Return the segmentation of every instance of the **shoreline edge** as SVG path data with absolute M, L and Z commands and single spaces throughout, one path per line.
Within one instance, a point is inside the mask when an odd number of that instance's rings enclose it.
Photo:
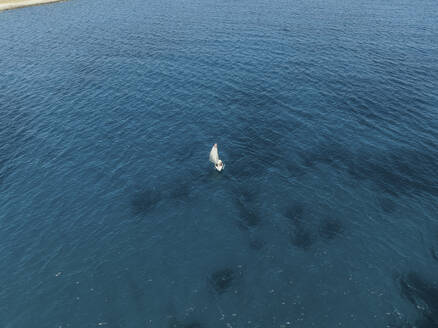
M 67 1 L 65 0 L 20 0 L 16 1 L 12 0 L 6 1 L 2 1 L 0 0 L 0 13 L 4 11 L 32 6 L 42 5 L 52 3 L 64 1 Z

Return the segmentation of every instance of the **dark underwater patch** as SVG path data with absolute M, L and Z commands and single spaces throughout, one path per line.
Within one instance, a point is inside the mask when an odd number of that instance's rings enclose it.
M 290 177 L 299 177 L 305 174 L 307 172 L 303 169 L 304 168 L 296 163 L 290 162 L 289 161 L 286 165 L 285 163 L 285 167 Z
M 246 188 L 241 186 L 233 187 L 233 192 L 235 196 L 235 203 L 239 213 L 239 219 L 238 224 L 241 229 L 246 230 L 253 227 L 257 226 L 261 222 L 261 218 L 257 211 L 256 204 L 257 191 Z
M 313 234 L 309 231 L 301 227 L 300 227 L 293 229 L 293 230 L 290 234 L 290 241 L 292 245 L 303 250 L 308 250 L 314 243 L 315 242 L 315 238 Z
M 126 271 L 126 281 L 130 291 L 130 295 L 132 299 L 138 313 L 142 313 L 144 311 L 145 307 L 144 301 L 145 291 L 144 289 L 140 287 L 130 274 Z
M 432 247 L 430 249 L 431 255 L 434 260 L 438 261 L 438 254 L 436 250 Z
M 188 198 L 190 194 L 191 189 L 189 184 L 181 179 L 176 180 L 165 184 L 159 184 L 155 187 L 150 189 L 144 189 L 139 191 L 135 193 L 131 201 L 131 205 L 134 213 L 136 214 L 145 213 L 153 209 L 159 202 L 163 200 L 176 199 L 182 200 Z
M 7 176 L 11 174 L 13 170 L 12 167 L 8 166 L 6 160 L 1 160 L 0 158 L 0 187 L 1 189 L 1 185 L 6 178 Z
M 287 208 L 284 213 L 284 216 L 291 220 L 295 224 L 301 224 L 302 221 L 304 216 L 304 205 L 300 203 L 295 203 Z
M 208 280 L 210 285 L 217 294 L 222 294 L 228 291 L 232 286 L 236 284 L 237 280 L 242 277 L 243 273 L 241 269 L 235 270 L 231 268 L 225 268 L 216 271 L 212 273 Z
M 188 184 L 184 183 L 176 183 L 169 189 L 168 196 L 169 194 L 169 198 L 177 199 L 181 199 L 186 198 L 189 196 L 190 192 L 190 187 Z
M 321 163 L 338 167 L 338 162 L 346 161 L 351 155 L 347 149 L 339 143 L 335 142 L 330 142 L 319 145 L 316 151 L 313 150 L 300 152 L 299 155 L 301 157 L 302 161 L 306 167 L 311 168 L 315 166 L 315 164 Z
M 228 166 L 226 162 L 226 173 L 232 175 L 233 177 L 237 177 L 241 179 L 246 179 L 250 178 L 255 174 L 259 174 L 263 172 L 263 168 L 259 165 L 255 164 L 254 166 L 252 163 L 250 167 L 244 158 L 231 163 L 233 164 Z M 230 157 L 235 158 L 240 158 L 237 156 L 241 156 L 241 154 L 237 153 L 237 152 L 233 154 L 232 150 L 230 153 Z
M 169 328 L 202 328 L 202 326 L 200 322 L 194 320 L 188 321 L 180 321 L 173 318 L 169 323 Z
M 262 240 L 258 239 L 252 239 L 249 244 L 250 248 L 254 250 L 260 250 L 264 247 L 266 243 Z
M 362 155 L 362 159 L 366 165 L 363 174 L 367 174 L 373 182 L 374 182 L 383 190 L 391 194 L 396 195 L 411 193 L 413 192 L 426 193 L 433 195 L 438 195 L 438 175 L 435 168 L 438 161 L 438 153 L 423 153 L 420 151 L 395 150 L 387 153 L 380 153 L 374 158 L 366 160 Z
M 391 167 L 393 163 L 383 161 L 372 157 L 361 155 L 356 160 L 356 162 L 351 162 L 349 168 L 349 173 L 358 180 L 370 180 L 378 186 L 381 190 L 394 196 L 398 196 L 400 192 L 406 189 L 409 186 L 403 182 L 404 178 L 395 170 Z
M 400 280 L 400 288 L 402 296 L 415 306 L 421 316 L 421 318 L 417 320 L 413 326 L 421 328 L 427 328 L 438 327 L 438 287 L 436 283 L 431 283 L 427 281 L 414 272 L 410 272 Z
M 254 202 L 256 200 L 257 192 L 253 189 L 255 188 L 250 189 L 249 187 L 243 187 L 239 186 L 234 188 L 233 191 L 237 199 L 242 203 Z
M 202 327 L 200 323 L 198 322 L 191 322 L 186 324 L 182 327 L 187 328 L 200 328 Z
M 299 203 L 295 203 L 290 206 L 284 211 L 284 216 L 289 219 L 292 225 L 290 229 L 289 236 L 291 244 L 296 247 L 304 250 L 308 250 L 312 246 L 316 240 L 316 236 L 309 227 L 309 223 L 306 219 L 305 214 L 305 208 L 303 204 Z
M 1 113 L 5 115 L 0 122 L 0 189 L 2 189 L 2 184 L 7 177 L 14 172 L 16 165 L 15 160 L 19 157 L 22 152 L 22 150 L 33 137 L 31 133 L 29 133 L 29 119 L 27 114 L 25 115 L 14 109 L 10 108 L 8 113 Z M 21 117 L 20 120 L 16 118 Z
M 260 115 L 248 116 L 246 111 L 243 110 L 241 119 L 236 122 L 240 122 L 233 128 L 232 139 L 235 146 L 229 153 L 231 158 L 235 159 L 235 161 L 230 169 L 234 176 L 245 177 L 260 176 L 268 169 L 277 165 L 279 160 L 284 159 L 284 147 L 281 147 L 283 138 L 289 131 L 284 123 L 280 120 L 273 119 L 271 115 L 265 115 L 266 112 L 259 112 Z M 272 99 L 267 99 L 263 96 L 263 101 L 272 101 Z M 264 120 L 265 124 L 259 124 L 260 120 Z M 251 110 L 254 110 L 254 106 L 250 104 Z M 259 95 L 246 95 L 251 96 L 259 97 Z
M 342 224 L 339 220 L 335 219 L 324 219 L 321 223 L 321 224 L 319 228 L 319 233 L 320 237 L 326 240 L 331 240 L 335 238 L 339 235 L 343 233 L 344 229 Z
M 248 228 L 252 228 L 258 225 L 261 221 L 261 219 L 254 208 L 252 208 L 248 205 L 238 204 L 239 214 L 239 226 L 240 226 L 245 229 L 245 226 L 248 230 Z
M 396 207 L 395 202 L 390 199 L 386 197 L 380 197 L 378 201 L 381 208 L 385 213 L 392 213 L 394 212 Z
M 232 284 L 235 277 L 235 273 L 232 269 L 228 268 L 220 270 L 219 270 L 213 273 L 210 278 L 210 282 L 216 292 L 220 293 L 224 293 Z
M 162 198 L 161 192 L 154 189 L 149 189 L 151 190 L 144 190 L 139 192 L 134 195 L 132 200 L 131 203 L 133 211 L 135 214 L 144 213 L 150 211 Z
M 413 192 L 426 193 L 433 195 L 438 195 L 438 172 L 436 169 L 436 163 L 438 163 L 438 152 L 432 152 L 424 150 L 412 149 L 395 149 L 387 151 L 372 149 L 362 149 L 356 152 L 351 151 L 340 143 L 335 141 L 329 141 L 316 146 L 318 147 L 301 152 L 300 156 L 304 165 L 310 168 L 314 167 L 316 163 L 321 163 L 329 165 L 333 167 L 345 170 L 354 178 L 358 180 L 369 180 L 376 184 L 381 190 L 395 196 L 402 194 L 409 194 Z
M 385 323 L 385 327 L 388 328 L 413 328 L 413 327 L 407 320 L 403 320 L 397 317 L 395 317 L 392 313 L 391 317 L 388 322 Z

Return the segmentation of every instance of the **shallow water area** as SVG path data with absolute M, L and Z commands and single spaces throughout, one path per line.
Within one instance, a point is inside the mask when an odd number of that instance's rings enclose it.
M 0 327 L 47 327 L 431 327 L 438 326 L 438 147 L 438 18 L 435 1 L 297 1 L 195 1 L 70 1 L 0 13 L 0 113 L 0 262 Z M 214 142 L 226 166 L 223 172 L 217 173 L 207 159 Z

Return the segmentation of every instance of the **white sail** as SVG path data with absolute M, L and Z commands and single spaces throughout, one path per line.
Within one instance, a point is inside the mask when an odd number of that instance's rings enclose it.
M 209 159 L 212 163 L 217 164 L 219 160 L 218 149 L 216 143 L 212 148 L 210 154 Z

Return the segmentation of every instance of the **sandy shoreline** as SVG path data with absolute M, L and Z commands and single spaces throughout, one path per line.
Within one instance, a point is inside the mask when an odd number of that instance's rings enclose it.
M 46 4 L 56 2 L 65 1 L 63 0 L 0 0 L 0 12 L 6 10 L 31 6 Z

